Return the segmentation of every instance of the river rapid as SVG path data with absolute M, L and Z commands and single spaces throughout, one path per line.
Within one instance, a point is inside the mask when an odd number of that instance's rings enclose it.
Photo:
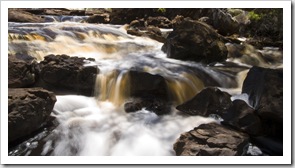
M 220 121 L 215 117 L 187 116 L 180 113 L 175 107 L 193 97 L 206 86 L 216 86 L 232 95 L 232 100 L 237 99 L 248 100 L 247 95 L 240 95 L 242 84 L 251 65 L 239 59 L 228 59 L 227 62 L 210 65 L 167 58 L 165 53 L 161 51 L 162 43 L 153 40 L 146 37 L 139 37 L 128 35 L 124 25 L 90 24 L 80 22 L 86 17 L 57 17 L 47 16 L 47 23 L 19 23 L 9 22 L 9 41 L 8 50 L 10 54 L 23 53 L 33 56 L 37 61 L 41 61 L 49 54 L 61 54 L 96 59 L 95 63 L 85 63 L 85 66 L 98 66 L 100 72 L 96 79 L 95 96 L 89 97 L 78 95 L 57 95 L 57 101 L 51 115 L 56 117 L 56 126 L 50 129 L 45 129 L 21 144 L 9 150 L 9 155 L 42 155 L 65 156 L 115 155 L 144 156 L 174 156 L 173 145 L 180 134 L 190 130 L 201 124 Z M 129 70 L 142 71 L 163 76 L 166 81 L 173 100 L 171 114 L 159 116 L 145 108 L 133 113 L 125 113 L 123 104 L 131 99 L 126 92 L 128 85 L 128 79 L 126 75 Z M 253 48 L 252 56 L 267 67 L 280 67 L 282 63 L 274 64 L 265 64 L 255 53 L 259 53 L 277 56 L 282 54 L 274 48 L 269 47 L 261 50 Z M 173 30 L 167 29 L 161 30 L 168 32 Z

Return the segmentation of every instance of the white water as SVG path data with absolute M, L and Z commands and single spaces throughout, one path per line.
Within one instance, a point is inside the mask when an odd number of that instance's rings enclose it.
M 49 152 L 53 155 L 63 155 L 67 156 L 76 155 L 126 155 L 143 156 L 157 155 L 155 156 L 175 155 L 173 149 L 173 145 L 180 134 L 190 130 L 199 125 L 204 123 L 215 122 L 213 118 L 205 118 L 198 116 L 185 117 L 180 115 L 174 110 L 173 114 L 164 116 L 158 116 L 154 113 L 143 109 L 134 113 L 126 113 L 120 108 L 115 106 L 110 102 L 105 101 L 97 102 L 94 98 L 72 95 L 66 96 L 57 96 L 57 102 L 54 108 L 58 113 L 56 116 L 60 124 L 49 137 L 42 153 L 43 156 Z

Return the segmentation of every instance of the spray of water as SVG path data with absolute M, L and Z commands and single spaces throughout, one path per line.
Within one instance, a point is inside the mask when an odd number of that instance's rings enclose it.
M 158 116 L 154 113 L 143 109 L 134 113 L 127 114 L 119 107 L 108 101 L 101 101 L 97 103 L 97 99 L 88 97 L 69 95 L 71 96 L 58 96 L 55 110 L 59 112 L 56 116 L 60 124 L 48 138 L 47 142 L 44 147 L 42 154 L 61 155 L 65 156 L 80 155 L 150 155 L 155 155 L 159 156 L 168 155 L 174 155 L 173 148 L 174 143 L 180 134 L 193 128 L 203 123 L 215 122 L 215 120 L 210 118 L 205 118 L 197 116 L 186 117 L 179 115 L 174 110 L 173 114 L 164 116 Z

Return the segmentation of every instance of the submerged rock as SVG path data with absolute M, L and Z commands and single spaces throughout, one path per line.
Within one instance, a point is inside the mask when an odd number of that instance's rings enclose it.
M 249 142 L 249 137 L 245 134 L 215 123 L 208 124 L 203 124 L 199 126 L 188 132 L 182 134 L 177 140 L 174 146 L 174 150 L 177 156 L 237 156 L 244 155 L 246 146 Z
M 194 97 L 190 100 L 176 107 L 176 109 L 182 112 L 186 113 L 190 115 L 199 115 L 208 117 L 211 114 L 216 114 L 222 117 L 227 111 L 227 110 L 232 104 L 231 99 L 231 95 L 225 92 L 223 92 L 216 88 L 210 87 L 204 89 L 200 92 Z
M 84 66 L 88 63 L 92 63 L 90 62 L 95 60 L 93 59 L 88 59 L 76 57 L 70 57 L 66 55 L 48 55 L 39 65 L 39 73 L 40 77 L 37 85 L 52 91 L 76 94 L 80 94 L 88 96 L 93 95 L 96 77 L 99 71 L 98 66 Z
M 253 106 L 261 120 L 264 134 L 275 138 L 282 139 L 283 137 L 283 69 L 270 69 L 258 67 L 253 66 L 249 71 L 245 80 L 243 84 L 242 93 L 247 93 L 249 96 L 249 103 Z
M 184 18 L 179 16 L 175 18 L 172 22 L 175 29 L 168 35 L 167 39 L 162 48 L 165 53 L 167 53 L 167 57 L 182 60 L 192 61 L 199 62 L 207 63 L 220 62 L 225 61 L 227 57 L 227 49 L 223 41 L 221 36 L 213 29 L 208 25 L 204 23 L 197 21 L 192 20 L 188 18 Z
M 125 103 L 124 108 L 125 112 L 129 113 L 131 112 L 135 112 L 140 110 L 144 108 L 147 110 L 148 110 L 157 114 L 158 115 L 162 115 L 170 113 L 171 107 L 169 103 L 158 99 L 137 99 L 130 102 Z
M 13 89 L 8 89 L 8 139 L 9 143 L 14 141 L 25 136 L 29 135 L 40 128 L 45 125 L 50 118 L 49 116 L 53 109 L 56 99 L 55 95 L 53 93 L 48 91 L 41 88 L 15 88 Z
M 28 87 L 34 84 L 36 80 L 35 63 L 33 62 L 34 58 L 30 56 L 22 54 L 18 54 L 14 55 L 9 55 L 8 58 L 8 87 L 11 88 L 24 87 Z

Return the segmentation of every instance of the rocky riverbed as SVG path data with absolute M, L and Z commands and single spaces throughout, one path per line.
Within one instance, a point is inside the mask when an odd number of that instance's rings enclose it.
M 9 9 L 8 74 L 8 113 L 9 155 L 62 155 L 66 156 L 79 155 L 169 155 L 212 156 L 283 155 L 283 76 L 282 9 L 171 9 L 167 8 L 149 9 L 89 9 L 85 10 L 57 9 Z

